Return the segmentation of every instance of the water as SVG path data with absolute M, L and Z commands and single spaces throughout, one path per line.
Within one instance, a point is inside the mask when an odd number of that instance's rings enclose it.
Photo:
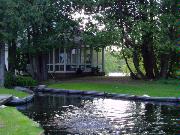
M 25 106 L 21 106 L 17 107 L 23 113 L 39 123 L 45 130 L 45 135 L 75 135 L 73 134 L 82 135 L 144 135 L 176 135 L 180 134 L 180 106 L 172 104 L 167 105 L 139 102 L 120 100 L 101 98 L 85 97 L 69 95 L 41 95 L 35 97 L 34 102 Z

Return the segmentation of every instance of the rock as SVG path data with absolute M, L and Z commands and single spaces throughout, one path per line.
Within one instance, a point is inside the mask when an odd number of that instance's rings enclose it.
M 45 85 L 39 85 L 38 84 L 37 89 L 44 89 L 48 87 Z
M 7 107 L 5 105 L 1 105 L 0 108 L 1 109 L 3 109 Z
M 31 95 L 22 99 L 17 97 L 13 97 L 11 101 L 7 102 L 6 105 L 11 106 L 16 106 L 26 104 L 32 102 L 34 95 Z
M 13 88 L 16 89 L 14 90 L 26 92 L 32 94 L 33 94 L 33 91 L 29 89 L 24 87 L 17 86 Z
M 144 97 L 150 97 L 150 96 L 145 94 L 145 95 L 142 96 Z

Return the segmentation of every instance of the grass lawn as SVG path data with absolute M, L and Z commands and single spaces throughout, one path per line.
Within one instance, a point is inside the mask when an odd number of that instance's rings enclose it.
M 141 96 L 146 94 L 147 95 L 157 97 L 157 96 L 162 97 L 180 97 L 180 85 L 177 84 L 179 83 L 172 83 L 166 84 L 159 81 L 155 82 L 156 81 L 149 82 L 145 82 L 146 81 L 139 83 L 140 82 L 134 83 L 106 83 L 88 82 L 67 82 L 51 84 L 48 86 L 51 88 L 59 88 L 66 89 L 81 90 L 85 90 L 83 91 L 93 90 L 103 92 L 113 93 L 128 94 Z
M 10 107 L 5 107 L 7 108 L 0 109 L 0 135 L 40 135 L 40 134 L 43 130 L 39 127 L 37 123 L 34 122 L 27 117 L 22 114 L 18 111 L 17 112 L 16 108 Z
M 0 88 L 0 94 L 8 94 L 19 97 L 20 98 L 22 98 L 28 96 L 28 93 L 23 92 L 14 90 L 12 89 Z

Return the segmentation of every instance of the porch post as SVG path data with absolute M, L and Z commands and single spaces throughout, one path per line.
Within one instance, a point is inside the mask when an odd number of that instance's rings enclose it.
M 87 49 L 85 45 L 84 48 L 84 65 L 85 67 L 84 68 L 86 72 L 86 60 L 87 58 L 86 55 L 87 57 L 86 53 L 86 49 Z
M 55 49 L 53 49 L 53 72 L 55 72 Z
M 77 55 L 77 68 L 79 68 L 80 64 L 80 47 L 77 47 L 76 51 Z
M 66 50 L 66 48 L 64 48 L 64 72 L 66 72 L 66 67 L 67 57 L 66 53 L 67 55 Z
M 106 71 L 105 70 L 105 57 L 104 46 L 102 49 L 102 72 Z
M 90 48 L 91 60 L 91 67 L 93 67 L 93 47 Z

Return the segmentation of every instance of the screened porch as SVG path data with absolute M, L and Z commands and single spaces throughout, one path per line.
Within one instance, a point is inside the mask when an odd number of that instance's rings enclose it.
M 79 48 L 58 48 L 51 50 L 48 56 L 48 72 L 51 73 L 76 73 L 78 69 L 81 69 L 82 72 L 91 72 L 92 70 L 92 68 L 97 68 L 98 66 L 99 72 L 104 72 L 104 48 L 101 48 L 97 50 L 91 47 L 83 47 Z

